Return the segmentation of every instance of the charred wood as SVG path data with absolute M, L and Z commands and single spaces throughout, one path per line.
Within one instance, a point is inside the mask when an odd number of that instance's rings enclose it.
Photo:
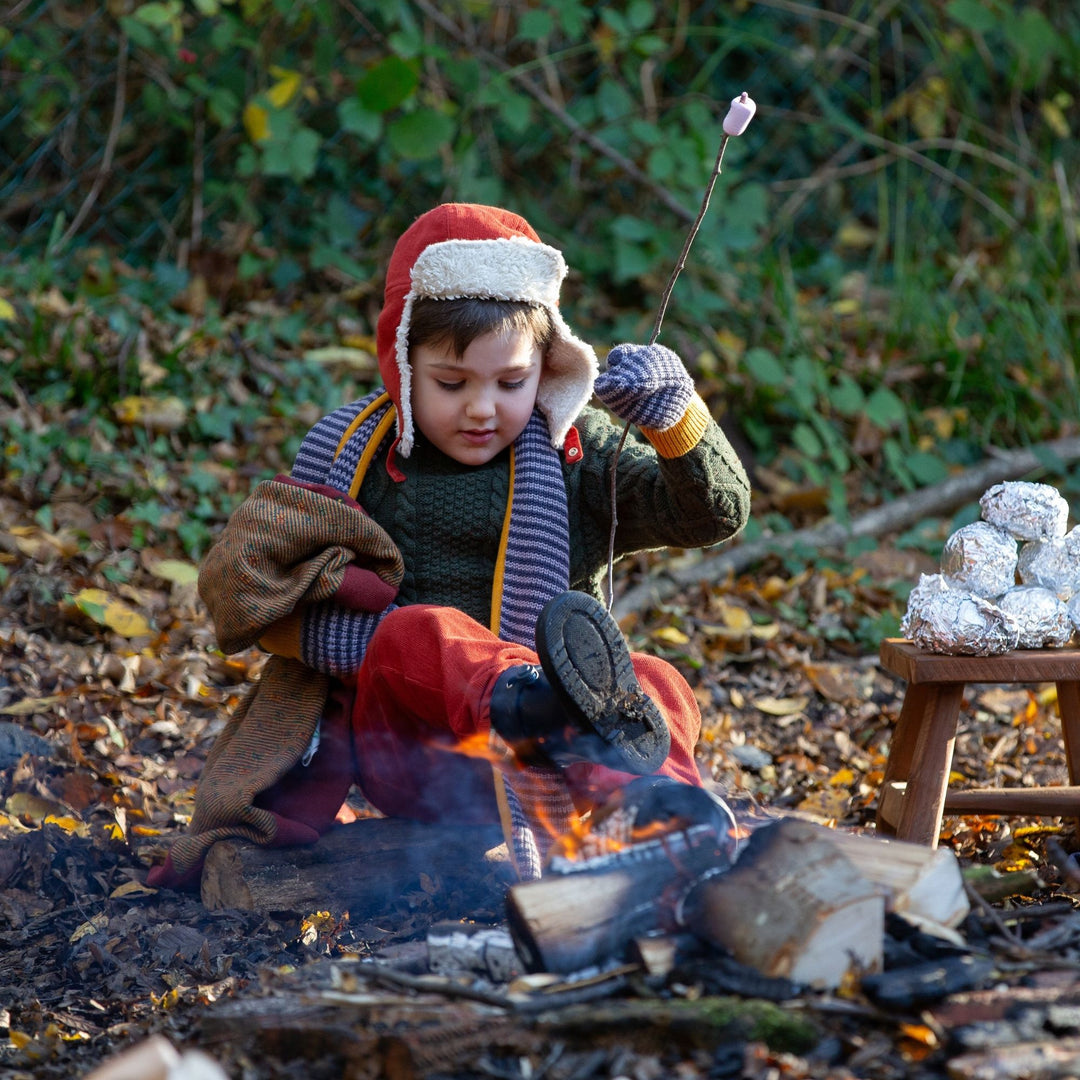
M 349 911 L 353 918 L 382 911 L 409 890 L 462 890 L 470 906 L 500 903 L 510 875 L 509 864 L 497 854 L 503 838 L 498 827 L 433 825 L 397 818 L 373 818 L 335 827 L 311 846 L 270 849 L 234 839 L 216 842 L 207 855 L 201 883 L 202 902 L 211 910 L 233 908 L 268 913 L 304 914 L 316 910 Z

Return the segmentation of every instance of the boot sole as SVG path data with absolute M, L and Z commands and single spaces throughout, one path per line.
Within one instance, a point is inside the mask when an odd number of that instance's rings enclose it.
M 626 642 L 614 619 L 599 601 L 585 593 L 571 591 L 559 594 L 544 607 L 536 626 L 536 645 L 542 668 L 564 705 L 581 719 L 586 747 L 594 735 L 595 753 L 585 750 L 583 756 L 622 771 L 640 775 L 652 774 L 662 765 L 670 750 L 670 733 L 662 714 L 638 683 Z

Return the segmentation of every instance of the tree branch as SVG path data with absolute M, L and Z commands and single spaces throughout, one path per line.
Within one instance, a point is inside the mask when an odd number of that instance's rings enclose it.
M 120 32 L 117 61 L 117 73 L 112 116 L 100 167 L 91 188 L 67 230 L 56 244 L 54 250 L 61 251 L 76 234 L 95 203 L 112 167 L 112 162 L 125 111 L 128 40 L 126 33 Z
M 846 524 L 834 521 L 776 536 L 770 536 L 705 555 L 692 565 L 659 571 L 621 595 L 611 609 L 617 619 L 662 603 L 684 589 L 700 584 L 715 584 L 731 574 L 741 573 L 770 556 L 791 551 L 799 547 L 834 548 L 859 537 L 877 537 L 913 526 L 928 517 L 943 515 L 978 497 L 992 484 L 1015 479 L 1045 467 L 1047 455 L 1055 456 L 1063 466 L 1080 460 L 1080 437 L 1069 437 L 1043 443 L 1031 448 L 1000 452 L 995 457 L 930 487 L 921 489 L 874 508 Z

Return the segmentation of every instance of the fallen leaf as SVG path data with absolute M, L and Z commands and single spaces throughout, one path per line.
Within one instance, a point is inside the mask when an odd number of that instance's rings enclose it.
M 199 572 L 197 565 L 182 560 L 164 559 L 152 563 L 149 569 L 156 576 L 175 584 L 186 585 L 197 583 Z
M 84 937 L 91 935 L 105 929 L 108 924 L 108 917 L 103 911 L 94 916 L 89 920 L 81 924 L 72 934 L 69 939 L 69 943 L 76 943 Z
M 68 813 L 68 808 L 56 801 L 27 792 L 16 792 L 7 798 L 4 805 L 7 812 L 22 820 L 27 820 L 40 825 L 50 816 L 62 817 Z
M 0 714 L 11 715 L 31 715 L 37 713 L 50 711 L 50 707 L 63 700 L 63 696 L 58 695 L 44 697 L 24 698 L 11 704 L 0 707 Z
M 341 346 L 326 346 L 305 351 L 304 359 L 310 362 L 326 364 L 340 363 L 364 371 L 371 371 L 377 364 L 377 360 L 374 354 L 364 349 Z
M 776 716 L 788 716 L 804 711 L 809 702 L 809 698 L 805 694 L 791 697 L 780 698 L 771 696 L 764 696 L 754 700 L 753 704 L 759 711 Z
M 88 588 L 80 591 L 74 598 L 76 607 L 95 622 L 112 630 L 128 639 L 152 635 L 153 631 L 146 618 L 124 602 L 110 595 L 102 589 Z
M 87 836 L 89 831 L 87 824 L 83 821 L 69 814 L 47 814 L 43 820 L 43 824 L 54 824 L 60 827 L 66 833 L 81 836 Z
M 820 819 L 832 821 L 843 817 L 849 808 L 851 796 L 849 792 L 840 788 L 831 788 L 811 793 L 798 804 L 797 808 L 800 812 L 812 815 Z
M 685 645 L 689 643 L 690 639 L 686 634 L 672 627 L 665 627 L 654 631 L 652 636 L 656 639 L 672 645 Z
M 118 887 L 109 894 L 111 899 L 118 899 L 128 897 L 137 897 L 153 895 L 157 893 L 157 890 L 137 881 L 132 880 L 124 883 Z
M 839 770 L 829 778 L 828 782 L 830 786 L 835 787 L 841 786 L 848 787 L 854 783 L 856 778 L 854 772 L 849 768 L 844 767 Z
M 143 426 L 153 431 L 166 432 L 176 431 L 187 422 L 187 405 L 178 397 L 166 397 L 160 398 L 136 395 L 123 398 L 113 406 L 114 415 L 121 424 Z

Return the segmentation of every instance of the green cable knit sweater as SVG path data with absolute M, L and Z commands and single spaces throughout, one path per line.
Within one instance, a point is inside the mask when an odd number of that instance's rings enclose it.
M 387 474 L 382 453 L 366 474 L 359 496 L 360 504 L 396 541 L 404 558 L 405 573 L 399 592 L 399 603 L 427 603 L 456 606 L 486 626 L 490 617 L 491 591 L 509 486 L 509 451 L 482 466 L 459 465 L 419 436 L 411 456 L 395 461 L 409 482 L 396 484 Z M 617 468 L 617 510 L 616 557 L 649 549 L 705 547 L 729 538 L 740 530 L 749 518 L 750 490 L 746 472 L 719 426 L 711 420 L 696 447 L 678 458 L 664 458 L 632 428 Z M 610 471 L 622 430 L 605 412 L 590 407 L 583 411 L 575 422 L 584 452 L 578 463 L 563 463 L 568 499 L 571 587 L 600 597 L 607 564 L 610 529 Z

